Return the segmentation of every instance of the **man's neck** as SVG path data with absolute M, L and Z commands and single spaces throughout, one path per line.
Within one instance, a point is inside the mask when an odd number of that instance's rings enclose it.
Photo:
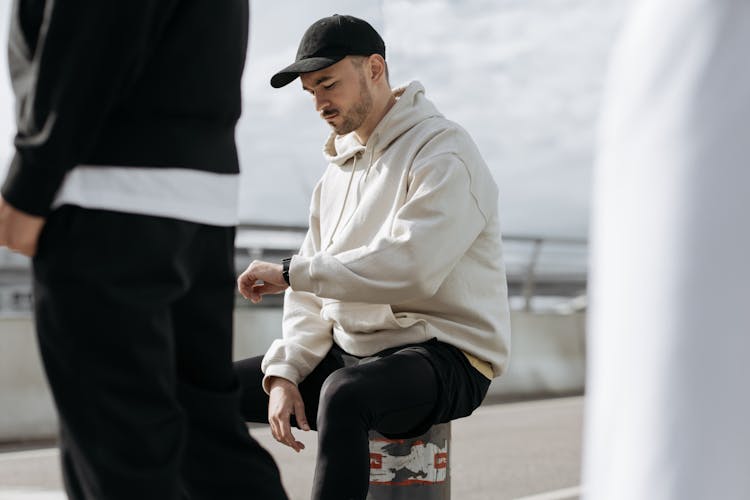
M 360 128 L 355 131 L 355 133 L 361 144 L 366 145 L 372 133 L 383 118 L 396 103 L 396 99 L 392 92 L 389 93 L 379 106 L 373 106 L 373 111 Z

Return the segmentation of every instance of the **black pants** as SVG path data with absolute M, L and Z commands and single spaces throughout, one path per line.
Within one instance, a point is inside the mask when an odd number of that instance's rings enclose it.
M 270 455 L 250 437 L 239 411 L 239 387 L 231 360 L 234 275 L 233 250 L 234 230 L 168 219 L 64 206 L 50 216 L 42 233 L 34 263 L 36 323 L 43 362 L 59 414 L 63 474 L 67 493 L 71 499 L 275 499 L 285 499 L 276 465 Z
M 335 345 L 323 360 L 299 385 L 308 421 L 313 429 L 318 430 L 318 450 L 312 498 L 316 500 L 365 500 L 369 484 L 369 455 L 368 432 L 373 429 L 388 437 L 399 438 L 421 435 L 433 425 L 471 414 L 485 397 L 490 381 L 470 365 L 462 353 L 450 345 L 433 341 L 388 350 L 369 358 L 359 359 L 345 353 Z M 261 357 L 254 357 L 235 363 L 243 387 L 242 410 L 247 421 L 267 423 L 268 398 L 261 386 L 263 375 L 260 369 Z M 292 416 L 292 425 L 298 425 Z

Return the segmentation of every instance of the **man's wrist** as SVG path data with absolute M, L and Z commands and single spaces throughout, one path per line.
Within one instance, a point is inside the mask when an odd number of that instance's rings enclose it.
M 297 386 L 293 382 L 283 377 L 275 376 L 271 376 L 268 380 L 268 384 L 269 390 L 277 386 L 281 386 L 286 385 Z

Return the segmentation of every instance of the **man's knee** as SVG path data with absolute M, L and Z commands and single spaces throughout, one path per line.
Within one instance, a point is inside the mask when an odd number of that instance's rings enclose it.
M 366 408 L 367 396 L 367 390 L 364 378 L 357 370 L 349 368 L 342 368 L 331 374 L 325 381 L 321 389 L 320 396 L 320 404 L 319 417 L 334 414 L 344 414 L 348 415 L 361 413 Z

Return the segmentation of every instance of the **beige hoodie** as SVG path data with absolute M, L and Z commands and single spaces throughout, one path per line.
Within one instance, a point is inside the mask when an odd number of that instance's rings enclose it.
M 387 348 L 429 340 L 434 337 L 491 364 L 494 377 L 504 372 L 509 355 L 510 331 L 506 277 L 502 259 L 497 186 L 471 138 L 460 126 L 445 119 L 425 96 L 424 88 L 416 81 L 394 92 L 398 100 L 375 129 L 364 147 L 353 133 L 330 137 L 323 150 L 330 164 L 314 190 L 310 210 L 309 230 L 298 255 L 293 257 L 289 273 L 291 285 L 284 300 L 283 338 L 273 342 L 262 362 L 265 389 L 270 376 L 277 376 L 298 383 L 312 371 L 335 342 L 348 353 L 366 357 Z

